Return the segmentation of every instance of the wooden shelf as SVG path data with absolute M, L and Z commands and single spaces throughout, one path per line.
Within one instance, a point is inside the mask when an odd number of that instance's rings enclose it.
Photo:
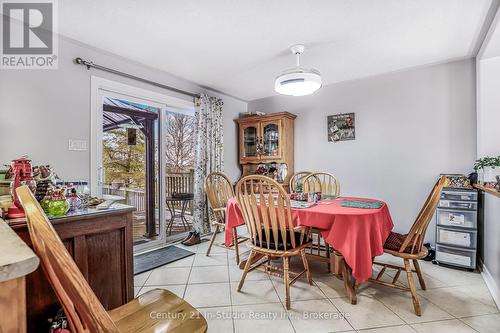
M 498 197 L 500 197 L 500 192 L 492 188 L 489 188 L 479 184 L 475 184 L 474 187 L 475 188 L 483 191 L 489 193 Z

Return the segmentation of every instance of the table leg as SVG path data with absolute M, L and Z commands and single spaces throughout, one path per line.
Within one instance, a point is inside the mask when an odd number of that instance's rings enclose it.
M 182 222 L 185 229 L 187 231 L 189 230 L 189 226 L 188 225 L 187 220 L 185 217 L 185 213 L 187 206 L 187 201 L 185 200 L 183 201 L 181 201 L 181 213 L 180 217 L 181 221 Z
M 330 266 L 333 268 L 332 273 L 338 277 L 342 277 L 342 262 L 343 258 L 341 254 L 337 251 L 334 250 L 331 256 L 330 257 Z
M 168 233 L 168 235 L 171 235 L 172 230 L 174 221 L 175 219 L 175 208 L 170 206 L 170 202 L 167 201 L 166 204 L 167 208 L 169 211 L 171 215 L 170 219 L 168 222 L 166 230 Z
M 357 304 L 357 286 L 355 281 L 352 275 L 352 271 L 350 267 L 349 267 L 341 253 L 335 250 L 332 258 L 334 258 L 335 265 L 334 274 L 338 275 L 340 272 L 344 282 L 344 286 L 348 297 L 349 297 L 350 301 L 353 305 Z

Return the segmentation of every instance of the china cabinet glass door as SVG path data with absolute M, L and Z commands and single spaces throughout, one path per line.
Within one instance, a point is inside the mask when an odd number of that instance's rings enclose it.
M 281 156 L 280 151 L 281 147 L 280 146 L 281 142 L 280 141 L 280 130 L 281 120 L 277 120 L 277 121 L 262 123 L 262 142 L 263 146 L 262 153 L 262 158 L 278 158 Z
M 258 157 L 259 149 L 259 145 L 258 130 L 257 126 L 253 125 L 249 125 L 245 127 L 244 126 L 242 136 L 243 134 L 243 157 L 247 158 Z

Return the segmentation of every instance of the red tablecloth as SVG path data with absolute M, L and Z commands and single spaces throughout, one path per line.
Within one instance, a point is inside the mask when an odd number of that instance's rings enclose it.
M 342 199 L 377 201 L 368 199 L 354 198 L 342 198 L 338 200 L 324 200 L 320 202 L 329 202 L 329 204 L 321 204 L 305 209 L 292 209 L 293 222 L 295 226 L 307 226 L 319 229 L 324 240 L 343 255 L 347 263 L 351 267 L 354 278 L 361 283 L 372 276 L 372 258 L 383 254 L 383 245 L 393 227 L 392 219 L 388 208 L 385 203 L 381 208 L 375 209 L 353 208 L 340 206 Z M 225 239 L 226 247 L 232 244 L 232 229 L 237 226 L 244 225 L 244 220 L 237 200 L 233 198 L 228 201 L 226 218 Z

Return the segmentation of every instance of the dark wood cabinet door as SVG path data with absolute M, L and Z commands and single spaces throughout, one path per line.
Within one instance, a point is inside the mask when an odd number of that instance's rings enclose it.
M 123 304 L 127 301 L 125 292 L 126 288 L 124 278 L 125 274 L 123 258 L 124 251 L 123 242 L 124 236 L 122 230 L 115 230 L 106 233 L 90 235 L 86 237 L 88 276 L 88 281 L 98 298 L 106 309 L 113 309 Z

